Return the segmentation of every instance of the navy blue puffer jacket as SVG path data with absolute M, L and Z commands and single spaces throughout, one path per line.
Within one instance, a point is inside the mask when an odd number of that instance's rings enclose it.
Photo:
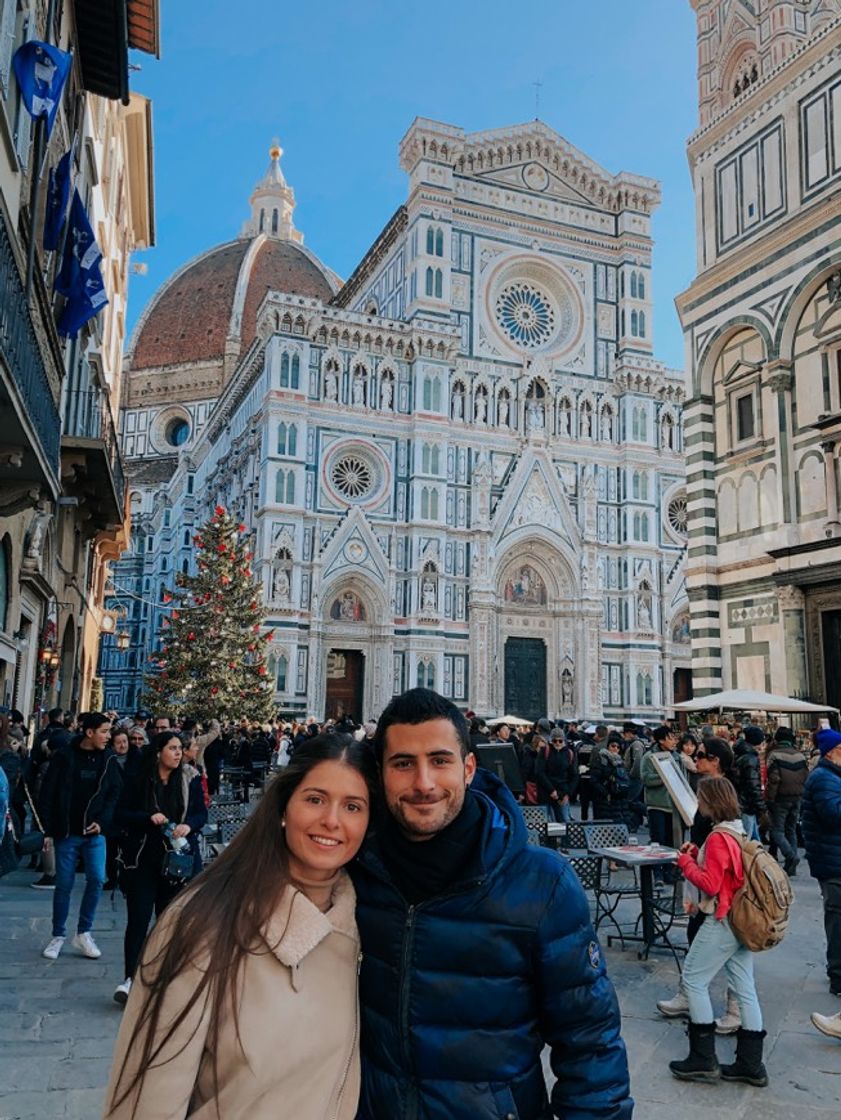
M 841 877 L 841 768 L 823 757 L 806 780 L 801 807 L 801 820 L 807 858 L 812 876 L 819 880 Z
M 613 987 L 606 974 L 583 891 L 568 863 L 554 851 L 527 846 L 522 816 L 509 791 L 492 775 L 479 769 L 468 796 L 478 796 L 483 814 L 481 857 L 447 893 L 410 907 L 394 887 L 372 836 L 352 869 L 363 952 L 361 979 L 363 1084 L 358 1120 L 552 1120 L 630 1120 L 632 1113 L 626 1052 L 620 1034 L 620 1015 Z M 540 1056 L 544 1043 L 552 1047 L 552 1068 L 558 1079 L 549 1104 Z

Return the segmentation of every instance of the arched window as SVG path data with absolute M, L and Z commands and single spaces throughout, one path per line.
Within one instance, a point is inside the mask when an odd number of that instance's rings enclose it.
M 279 425 L 278 432 L 278 441 L 277 454 L 282 455 L 295 456 L 297 447 L 297 430 L 295 425 L 283 422 Z
M 436 489 L 428 487 L 423 487 L 421 493 L 421 517 L 425 520 L 438 520 L 438 493 Z
M 435 674 L 434 665 L 431 660 L 422 660 L 418 662 L 417 671 L 417 686 L 423 688 L 434 689 L 435 685 Z
M 638 312 L 634 309 L 631 313 L 631 337 L 638 337 Z
M 430 473 L 437 475 L 440 469 L 440 450 L 437 445 L 433 445 L 431 449 L 430 462 Z
M 639 332 L 639 337 L 644 338 L 646 335 L 646 317 L 644 311 L 640 311 L 638 316 Z
M 265 210 L 261 209 L 259 217 L 259 231 L 261 234 L 264 230 L 265 220 Z
M 632 478 L 632 498 L 635 500 L 639 500 L 640 496 L 640 471 L 634 471 Z
M 274 208 L 272 215 L 272 233 L 277 233 L 279 225 L 279 219 L 278 210 Z
M 289 353 L 283 353 L 281 358 L 280 381 L 280 386 L 284 388 L 289 387 L 290 363 Z
M 300 371 L 300 356 L 296 354 L 292 356 L 291 369 L 291 388 L 295 389 L 299 389 Z
M 441 390 L 440 379 L 436 376 L 424 376 L 422 396 L 422 406 L 424 411 L 440 411 L 441 403 Z
M 648 476 L 647 472 L 642 472 L 640 476 L 640 491 L 639 496 L 641 500 L 646 501 L 648 500 Z
M 287 688 L 288 660 L 285 655 L 281 655 L 277 660 L 276 675 L 276 687 L 278 692 L 285 692 Z
M 633 537 L 636 541 L 640 539 L 640 526 L 641 524 L 639 511 L 633 514 Z
M 439 228 L 436 232 L 435 239 L 435 255 L 441 257 L 444 255 L 444 237 L 442 229 Z
M 185 529 L 183 537 L 183 546 L 187 547 L 191 544 L 190 537 L 190 529 Z
M 293 470 L 281 470 L 277 472 L 276 480 L 275 501 L 280 504 L 293 504 L 295 493 L 295 478 Z
M 626 313 L 624 309 L 621 312 L 621 335 L 625 337 L 626 331 Z
M 630 297 L 636 299 L 638 296 L 638 288 L 637 275 L 636 271 L 632 271 L 630 278 Z
M 437 475 L 439 471 L 439 449 L 437 445 L 424 444 L 422 450 L 422 473 L 429 474 Z
M 185 575 L 189 573 L 189 562 L 187 558 L 182 561 L 182 573 Z
M 643 513 L 641 517 L 641 527 L 640 540 L 647 543 L 649 539 L 649 516 L 647 513 Z
M 644 275 L 641 271 L 638 277 L 638 298 L 641 300 L 645 299 L 645 279 Z
M 434 245 L 435 235 L 433 227 L 429 226 L 427 229 L 426 246 L 426 251 L 428 255 L 434 255 Z
M 426 268 L 425 281 L 425 295 L 431 297 L 434 293 L 434 270 L 430 267 Z
M 641 442 L 647 442 L 648 439 L 647 424 L 648 417 L 647 412 L 641 405 L 640 409 L 639 426 L 639 438 Z
M 435 269 L 435 297 L 440 299 L 443 295 L 443 274 L 441 269 Z

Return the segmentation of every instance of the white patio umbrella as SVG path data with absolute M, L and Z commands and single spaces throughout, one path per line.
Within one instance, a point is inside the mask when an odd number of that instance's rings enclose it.
M 817 704 L 794 698 L 748 689 L 736 689 L 723 691 L 674 704 L 673 708 L 677 711 L 696 711 L 729 710 L 774 713 L 815 713 L 838 712 L 838 708 L 825 704 Z
M 521 717 L 506 714 L 495 718 L 489 718 L 485 721 L 491 726 L 505 723 L 511 726 L 520 727 L 531 727 L 534 721 L 521 718 Z

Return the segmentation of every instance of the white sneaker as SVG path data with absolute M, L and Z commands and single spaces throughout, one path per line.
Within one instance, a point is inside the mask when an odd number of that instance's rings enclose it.
M 826 1016 L 816 1013 L 812 1013 L 810 1017 L 812 1024 L 820 1031 L 827 1036 L 841 1040 L 841 1013 L 831 1016 Z
M 57 959 L 65 942 L 65 937 L 53 937 L 41 954 L 45 958 L 53 960 Z
M 740 1006 L 734 993 L 728 988 L 725 1014 L 715 1020 L 715 1033 L 723 1036 L 735 1034 L 742 1025 Z
M 657 1008 L 659 1012 L 667 1018 L 688 1017 L 689 1013 L 689 1005 L 687 996 L 681 988 L 678 992 L 671 1000 L 662 1000 L 657 1002 Z
M 88 931 L 83 933 L 78 933 L 73 937 L 72 942 L 73 947 L 77 949 L 86 957 L 92 959 L 97 959 L 101 956 L 101 952 Z
M 114 1001 L 123 1006 L 126 1004 L 130 991 L 132 983 L 131 978 L 126 978 L 123 983 L 116 987 L 113 997 Z

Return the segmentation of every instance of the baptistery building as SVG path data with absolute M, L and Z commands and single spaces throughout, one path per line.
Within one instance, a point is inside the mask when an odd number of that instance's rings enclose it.
M 114 568 L 111 594 L 130 648 L 103 641 L 100 669 L 107 706 L 127 710 L 138 704 L 146 659 L 159 645 L 176 572 L 192 570 L 194 529 L 221 503 L 247 526 L 265 602 L 278 710 L 291 714 L 375 716 L 396 691 L 426 685 L 483 714 L 656 717 L 689 691 L 689 614 L 684 582 L 686 503 L 682 439 L 683 374 L 655 360 L 652 341 L 651 219 L 660 197 L 656 180 L 606 171 L 540 121 L 480 133 L 417 118 L 399 145 L 408 195 L 346 281 L 309 252 L 294 224 L 294 195 L 281 170 L 279 147 L 250 199 L 251 212 L 239 237 L 188 262 L 154 297 L 132 336 L 121 414 L 121 438 L 131 489 L 132 548 Z

